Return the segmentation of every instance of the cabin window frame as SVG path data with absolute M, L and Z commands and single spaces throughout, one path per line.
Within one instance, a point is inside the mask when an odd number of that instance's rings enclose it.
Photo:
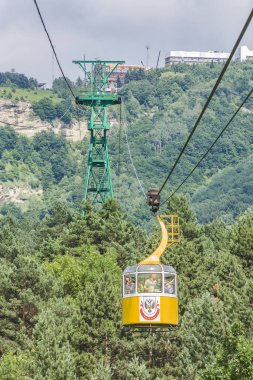
M 178 290 L 177 273 L 175 272 L 166 271 L 162 270 L 161 272 L 149 272 L 145 271 L 139 273 L 137 269 L 136 272 L 127 272 L 123 273 L 122 284 L 122 290 L 123 296 L 124 298 L 137 296 L 148 296 L 146 295 L 155 296 L 163 296 L 167 297 L 176 298 L 178 297 Z M 154 273 L 158 275 L 162 275 L 162 291 L 160 292 L 139 292 L 138 289 L 138 283 L 139 279 L 137 278 L 142 274 L 151 275 L 151 273 Z M 174 277 L 174 293 L 165 292 L 165 278 L 167 274 L 167 276 L 169 275 Z M 135 280 L 134 291 L 130 293 L 126 293 L 125 278 L 125 277 L 129 276 L 127 277 L 133 277 Z
M 137 284 L 136 271 L 135 273 L 131 272 L 133 273 L 128 272 L 130 273 L 124 273 L 123 278 L 123 296 L 126 297 L 133 296 L 137 294 Z M 130 277 L 134 278 L 135 281 L 134 286 L 134 291 L 132 292 L 126 292 L 126 286 L 125 279 L 126 277 Z
M 177 275 L 178 274 L 174 273 L 168 271 L 164 271 L 163 274 L 164 279 L 163 286 L 164 286 L 163 291 L 166 296 L 175 297 L 177 297 Z M 165 289 L 165 279 L 166 275 L 168 275 L 172 277 L 173 275 L 174 279 L 174 292 L 170 293 L 171 292 L 166 292 Z
M 154 294 L 159 295 L 163 294 L 163 273 L 162 271 L 160 272 L 138 272 L 137 275 L 137 294 Z M 152 291 L 154 292 L 148 291 L 140 291 L 138 290 L 139 284 L 139 276 L 143 275 L 152 276 L 150 275 L 154 274 L 159 275 L 162 281 L 161 286 L 161 291 Z M 145 280 L 145 283 L 148 278 L 149 277 L 147 277 Z

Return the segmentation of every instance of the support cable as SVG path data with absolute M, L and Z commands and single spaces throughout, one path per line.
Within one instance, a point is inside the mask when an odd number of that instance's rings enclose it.
M 190 177 L 200 164 L 206 157 L 210 151 L 220 138 L 229 126 L 236 116 L 243 106 L 247 101 L 253 93 L 253 87 L 250 92 L 248 94 L 244 99 L 238 108 L 234 113 L 230 119 L 227 123 L 214 141 L 208 149 L 202 156 L 201 158 L 191 171 L 187 176 L 181 183 L 172 193 L 166 200 L 161 203 L 161 206 L 165 204 L 181 187 L 188 179 Z
M 80 119 L 78 111 L 79 110 L 82 108 L 78 107 L 78 105 L 76 102 L 76 115 L 78 124 L 79 136 L 81 141 L 81 130 Z
M 122 123 L 122 102 L 120 105 L 120 122 L 118 138 L 118 174 L 118 191 L 120 194 L 120 181 L 121 163 L 121 141 Z
M 62 119 L 69 111 L 72 107 L 73 104 L 71 104 L 67 110 L 66 110 L 62 116 L 57 119 L 61 120 L 62 120 Z
M 231 61 L 241 41 L 241 40 L 245 33 L 252 19 L 253 15 L 253 9 L 252 9 L 244 26 L 240 33 L 240 34 L 222 70 L 207 100 L 197 120 L 180 153 L 170 171 L 160 189 L 158 194 L 160 194 L 169 179 L 174 171 L 179 161 L 192 137 L 202 118 L 212 98 L 216 91 L 216 90 L 220 83 Z
M 75 100 L 76 98 L 76 97 L 66 77 L 64 73 L 61 65 L 58 58 L 53 44 L 49 34 L 46 27 L 43 19 L 38 5 L 36 0 L 34 0 L 34 3 L 36 7 L 38 13 L 42 24 L 46 33 L 52 49 L 57 62 L 59 68 L 61 72 L 66 84 L 72 95 Z
M 129 143 L 127 133 L 127 129 L 124 116 L 124 114 L 122 111 L 123 125 L 124 127 L 125 125 L 124 132 L 125 138 L 127 146 L 130 159 L 131 164 L 133 168 L 135 175 L 139 185 L 139 187 L 146 201 L 146 194 L 141 182 L 138 176 L 138 174 L 135 166 L 133 160 Z

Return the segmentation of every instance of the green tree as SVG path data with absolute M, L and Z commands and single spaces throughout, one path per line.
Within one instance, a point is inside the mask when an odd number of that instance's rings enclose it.
M 241 258 L 242 258 L 245 267 L 250 276 L 250 268 L 252 268 L 253 262 L 253 211 L 249 211 L 244 215 L 240 217 L 238 221 L 235 225 L 233 229 L 231 250 L 233 254 Z
M 147 380 L 151 379 L 149 372 L 144 362 L 141 363 L 137 357 L 134 357 L 129 363 L 127 368 L 126 373 L 125 379 L 128 380 L 134 379 L 143 380 Z
M 253 365 L 252 361 L 253 353 L 253 339 L 248 339 L 242 335 L 243 331 L 242 325 L 237 323 L 232 325 L 227 337 L 226 338 L 223 345 L 217 353 L 214 360 L 198 377 L 199 380 L 250 380 L 253 376 Z
M 228 325 L 226 314 L 224 310 L 222 302 L 212 299 L 209 294 L 205 294 L 200 298 L 195 300 L 188 306 L 188 310 L 184 315 L 181 327 L 181 350 L 178 357 L 180 372 L 177 376 L 179 377 L 184 377 L 190 380 L 194 380 L 199 369 L 204 367 L 205 363 L 213 360 L 215 350 L 220 347 L 222 341 L 223 341 Z
M 75 318 L 76 312 L 74 305 L 65 300 L 59 300 L 53 300 L 51 304 L 47 305 L 46 309 L 41 312 L 37 323 L 33 331 L 33 340 L 30 349 L 30 365 L 29 371 L 35 380 L 57 380 L 76 379 L 76 371 L 74 351 L 70 343 L 70 336 L 72 331 L 73 319 Z
M 102 360 L 100 360 L 97 367 L 94 371 L 93 376 L 92 374 L 91 380 L 110 380 L 113 378 L 113 374 L 109 363 L 105 362 L 102 358 Z
M 33 112 L 41 118 L 41 120 L 49 121 L 49 122 L 53 120 L 57 117 L 57 112 L 56 108 L 53 103 L 51 99 L 47 98 L 43 98 L 43 99 L 33 103 Z

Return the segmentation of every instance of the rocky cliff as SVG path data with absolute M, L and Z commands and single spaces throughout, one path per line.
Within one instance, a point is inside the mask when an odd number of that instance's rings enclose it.
M 55 133 L 62 134 L 68 139 L 75 141 L 79 141 L 83 139 L 87 132 L 87 122 L 82 121 L 69 124 L 66 124 L 61 121 L 57 119 L 50 123 L 42 120 L 33 113 L 32 106 L 30 102 L 24 101 L 13 102 L 13 101 L 4 99 L 0 99 L 0 126 L 4 126 L 6 122 L 7 123 L 12 124 L 13 128 L 18 132 L 30 137 L 34 136 L 35 134 L 44 130 L 53 130 Z
M 0 206 L 4 205 L 3 204 L 12 202 L 20 205 L 24 204 L 33 196 L 41 196 L 43 192 L 42 189 L 33 189 L 29 186 L 21 185 L 17 185 L 5 184 L 7 185 L 0 184 Z

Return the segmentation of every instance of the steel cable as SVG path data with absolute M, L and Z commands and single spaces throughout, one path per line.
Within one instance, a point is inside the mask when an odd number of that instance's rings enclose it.
M 131 164 L 133 168 L 135 175 L 139 185 L 139 187 L 146 201 L 146 194 L 142 184 L 140 180 L 135 166 L 133 160 L 129 143 L 127 133 L 127 129 L 124 115 L 124 111 L 123 111 L 122 112 L 123 127 L 126 142 L 130 159 Z M 123 110 L 123 100 L 122 101 L 122 109 Z
M 121 162 L 121 140 L 122 122 L 122 102 L 120 105 L 120 123 L 118 137 L 118 174 L 118 191 L 120 194 L 120 180 Z
M 242 102 L 238 108 L 234 113 L 230 119 L 227 123 L 214 141 L 205 153 L 187 176 L 181 183 L 166 200 L 161 203 L 161 206 L 165 204 L 181 187 L 188 179 L 193 173 L 200 164 L 205 158 L 213 147 L 217 142 L 229 126 L 236 116 L 243 106 L 247 101 L 249 99 L 253 92 L 253 87 L 251 90 Z
M 52 49 L 57 62 L 59 68 L 61 72 L 66 84 L 70 91 L 74 99 L 76 99 L 76 97 L 66 77 L 64 73 L 61 65 L 58 58 L 53 44 L 49 34 L 46 27 L 43 19 L 39 8 L 36 0 L 34 0 L 34 3 L 36 7 L 38 13 L 42 24 L 46 33 Z
M 194 126 L 183 147 L 180 153 L 172 167 L 164 182 L 159 190 L 159 195 L 174 171 L 178 163 L 186 148 L 201 120 L 210 102 L 226 71 L 238 47 L 240 42 L 246 31 L 252 19 L 253 15 L 253 9 L 252 9 L 243 28 L 242 29 L 238 38 L 222 70 L 207 100 L 197 120 L 194 125 Z

